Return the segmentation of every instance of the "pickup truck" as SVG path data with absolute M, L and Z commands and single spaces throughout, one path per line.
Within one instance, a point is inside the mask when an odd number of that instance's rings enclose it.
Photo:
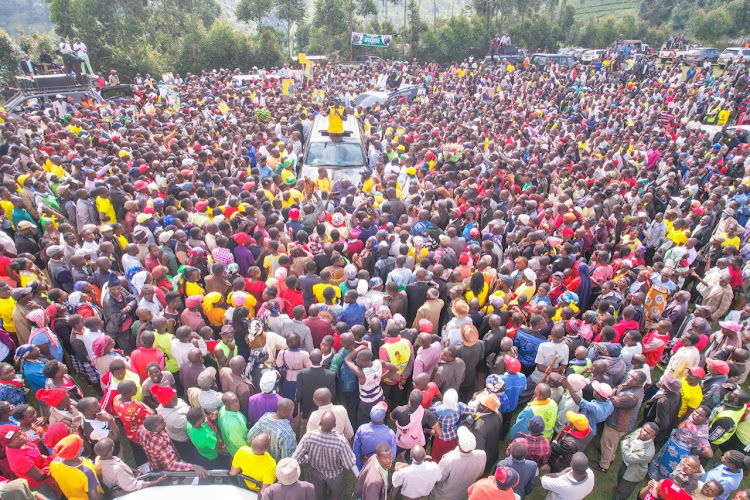
M 690 50 L 688 49 L 683 50 L 679 50 L 663 49 L 658 52 L 658 56 L 662 63 L 674 60 L 681 57 L 684 58 L 688 54 Z
M 360 56 L 354 61 L 338 61 L 329 63 L 333 66 L 358 67 L 369 65 L 385 64 L 385 61 L 381 58 L 377 56 L 367 55 Z

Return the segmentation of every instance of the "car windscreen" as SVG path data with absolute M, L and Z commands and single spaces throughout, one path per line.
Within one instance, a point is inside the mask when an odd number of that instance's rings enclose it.
M 304 164 L 312 166 L 317 165 L 322 165 L 336 167 L 361 166 L 365 164 L 361 148 L 359 144 L 350 142 L 311 142 L 306 153 Z
M 375 104 L 382 104 L 385 102 L 386 98 L 380 95 L 374 94 L 362 94 L 358 96 L 353 100 L 353 106 L 360 106 L 364 107 L 371 106 Z

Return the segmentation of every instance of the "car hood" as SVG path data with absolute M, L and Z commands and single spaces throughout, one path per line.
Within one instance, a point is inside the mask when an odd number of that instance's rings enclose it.
M 359 185 L 361 178 L 360 172 L 364 168 L 360 166 L 354 167 L 348 167 L 321 165 L 315 164 L 317 165 L 304 165 L 301 170 L 300 177 L 314 179 L 318 178 L 318 170 L 321 168 L 325 168 L 331 181 L 335 182 L 342 179 L 348 179 L 355 185 Z

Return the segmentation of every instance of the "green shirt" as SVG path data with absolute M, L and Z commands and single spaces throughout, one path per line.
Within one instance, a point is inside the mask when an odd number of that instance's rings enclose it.
M 174 337 L 171 333 L 160 333 L 154 330 L 155 341 L 156 347 L 164 354 L 165 360 L 165 369 L 173 374 L 179 371 L 179 365 L 172 355 L 172 347 L 171 342 Z
M 212 460 L 217 458 L 218 454 L 216 447 L 218 441 L 216 433 L 205 421 L 200 428 L 195 428 L 191 423 L 187 427 L 187 432 L 191 441 L 202 456 Z
M 247 445 L 246 437 L 248 433 L 247 422 L 246 418 L 242 413 L 234 411 L 229 411 L 223 406 L 219 409 L 218 424 L 219 428 L 227 449 L 230 455 L 234 456 L 238 449 Z

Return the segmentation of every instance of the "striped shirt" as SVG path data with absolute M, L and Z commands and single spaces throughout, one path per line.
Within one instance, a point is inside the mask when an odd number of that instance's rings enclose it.
M 381 385 L 382 374 L 383 372 L 382 363 L 378 360 L 373 360 L 371 366 L 367 367 L 360 367 L 365 376 L 365 382 L 359 384 L 360 399 L 363 404 L 371 406 L 383 399 L 383 391 Z
M 309 463 L 311 467 L 328 479 L 333 479 L 354 466 L 356 462 L 354 454 L 346 439 L 336 431 L 326 433 L 319 430 L 315 430 L 307 433 L 303 436 L 293 456 L 300 464 Z
M 268 452 L 274 459 L 277 463 L 283 458 L 291 457 L 297 445 L 295 434 L 291 426 L 289 421 L 285 419 L 281 420 L 276 419 L 273 413 L 266 413 L 258 420 L 248 433 L 246 442 L 251 443 L 253 438 L 258 435 L 264 433 L 270 436 L 270 444 Z

